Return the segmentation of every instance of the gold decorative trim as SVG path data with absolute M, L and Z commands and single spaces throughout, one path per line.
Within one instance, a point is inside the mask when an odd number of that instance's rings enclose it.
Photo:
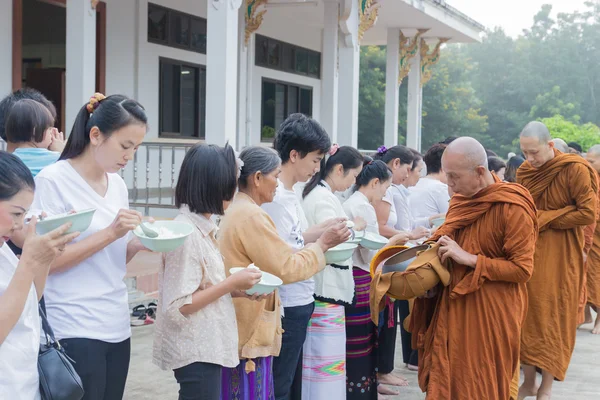
M 420 36 L 429 30 L 427 29 L 419 29 L 413 38 L 407 37 L 400 30 L 399 57 L 399 68 L 398 85 L 401 85 L 402 81 L 409 75 L 410 69 L 410 60 L 416 56 L 418 52 L 418 47 Z
M 245 18 L 245 45 L 247 46 L 249 41 L 252 34 L 258 30 L 261 25 L 263 21 L 263 17 L 267 10 L 263 10 L 257 13 L 258 8 L 267 4 L 269 0 L 246 0 L 245 3 L 246 7 Z
M 359 45 L 362 40 L 364 35 L 371 27 L 375 25 L 380 7 L 375 0 L 358 0 L 359 4 L 359 18 L 358 37 Z
M 429 47 L 424 39 L 421 39 L 421 47 L 420 51 L 421 59 L 421 88 L 431 79 L 432 75 L 430 68 L 438 62 L 439 62 L 440 56 L 441 45 L 445 43 L 451 39 L 447 38 L 439 38 L 435 48 L 430 54 L 429 51 Z

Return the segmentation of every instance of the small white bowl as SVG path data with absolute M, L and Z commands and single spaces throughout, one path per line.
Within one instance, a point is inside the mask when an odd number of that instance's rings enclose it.
M 272 292 L 283 284 L 283 281 L 275 275 L 263 271 L 259 271 L 263 274 L 262 275 L 260 282 L 256 284 L 250 289 L 246 290 L 246 294 L 251 296 L 256 294 L 260 295 L 264 295 L 272 293 Z M 244 267 L 233 267 L 228 271 L 232 274 L 236 273 L 245 269 Z
M 37 222 L 36 227 L 36 232 L 41 235 L 45 234 L 53 230 L 58 228 L 66 223 L 71 222 L 72 225 L 65 234 L 76 232 L 82 233 L 88 229 L 92 221 L 96 209 L 88 209 L 73 213 L 68 213 L 51 216 Z
M 432 220 L 432 227 L 435 228 L 440 227 L 445 221 L 445 217 L 440 217 Z
M 378 234 L 371 232 L 366 232 L 360 243 L 361 246 L 370 250 L 378 250 L 384 247 L 388 243 L 388 239 Z
M 140 226 L 139 226 L 133 231 L 134 235 L 138 237 L 141 243 L 148 249 L 155 252 L 169 252 L 174 250 L 183 245 L 186 239 L 194 230 L 193 225 L 184 222 L 174 221 L 155 221 L 157 222 L 147 224 L 149 228 L 159 231 L 161 228 L 165 228 L 177 235 L 176 237 L 166 238 L 156 237 L 158 238 L 150 238 L 145 235 Z
M 352 243 L 342 243 L 328 250 L 325 254 L 326 261 L 327 265 L 340 263 L 346 261 L 351 258 L 354 251 L 358 246 L 358 244 Z
M 359 244 L 365 234 L 365 233 L 364 229 L 363 231 L 355 231 L 354 234 L 354 239 L 351 238 L 346 241 L 346 243 L 348 243 Z

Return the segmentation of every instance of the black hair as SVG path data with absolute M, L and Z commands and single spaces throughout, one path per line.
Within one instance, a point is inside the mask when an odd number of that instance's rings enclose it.
M 54 126 L 54 119 L 48 109 L 42 104 L 34 100 L 28 99 L 23 99 L 16 102 L 11 108 L 8 114 L 5 125 L 7 141 L 14 143 L 26 143 L 32 141 L 38 143 L 44 141 L 44 133 L 50 128 Z
M 388 167 L 383 161 L 379 160 L 374 160 L 370 157 L 364 156 L 363 168 L 358 176 L 357 175 L 356 181 L 355 190 L 357 190 L 361 187 L 367 186 L 372 180 L 377 178 L 382 182 L 387 181 L 392 178 L 392 173 Z
M 353 169 L 363 165 L 364 157 L 358 150 L 350 146 L 340 146 L 333 155 L 324 158 L 321 161 L 320 171 L 311 178 L 304 188 L 303 193 L 303 199 L 318 185 L 320 181 L 325 179 L 335 166 L 341 164 L 346 174 L 351 169 Z
M 280 126 L 274 139 L 273 148 L 278 152 L 283 164 L 287 163 L 290 158 L 290 152 L 295 149 L 303 159 L 308 154 L 315 151 L 324 154 L 328 152 L 331 146 L 331 141 L 325 129 L 315 120 L 302 114 L 296 113 L 290 115 Z
M 437 143 L 441 144 L 448 145 L 454 141 L 454 140 L 458 139 L 458 137 L 452 136 L 450 136 L 439 142 Z
M 238 183 L 240 188 L 246 188 L 248 185 L 248 180 L 258 172 L 260 172 L 265 175 L 269 174 L 279 167 L 281 164 L 281 160 L 278 154 L 272 149 L 260 146 L 254 146 L 243 149 L 239 157 L 244 164 L 241 169 Z
M 29 168 L 16 156 L 10 153 L 4 151 L 0 151 L 0 174 L 0 201 L 4 201 L 9 200 L 22 190 L 27 189 L 34 191 L 35 185 L 33 177 Z
M 147 117 L 143 106 L 139 103 L 122 95 L 112 95 L 100 101 L 93 113 L 88 112 L 87 103 L 80 109 L 64 149 L 59 159 L 64 160 L 71 159 L 80 156 L 85 150 L 90 142 L 90 131 L 95 125 L 107 139 L 115 131 L 132 124 L 147 125 Z
M 488 158 L 491 157 L 498 157 L 497 153 L 494 152 L 494 151 L 487 149 L 485 149 L 486 154 Z
M 516 175 L 517 171 L 521 165 L 525 160 L 523 157 L 519 156 L 513 156 L 508 160 L 505 173 L 505 181 L 510 182 L 516 182 Z
M 6 141 L 7 140 L 6 133 L 6 127 L 5 127 L 8 116 L 8 114 L 15 103 L 20 100 L 27 99 L 33 100 L 38 102 L 45 106 L 50 112 L 54 121 L 57 115 L 55 106 L 43 94 L 36 90 L 31 88 L 22 88 L 17 90 L 5 97 L 0 102 L 0 138 Z
M 414 159 L 413 158 L 413 163 L 411 169 L 411 171 L 413 171 L 417 168 L 419 164 L 423 159 L 423 157 L 421 153 L 416 150 L 409 148 L 409 149 L 413 155 Z
M 175 204 L 178 208 L 185 204 L 191 212 L 198 214 L 209 214 L 224 215 L 223 202 L 233 200 L 237 186 L 237 174 L 238 170 L 235 153 L 232 147 L 227 144 L 223 147 L 214 145 L 199 144 L 192 147 L 186 154 L 182 163 L 175 191 Z
M 579 153 L 583 152 L 583 148 L 582 147 L 579 143 L 575 142 L 570 142 L 566 144 L 569 146 L 567 147 L 569 147 L 579 152 Z
M 431 146 L 424 156 L 423 159 L 426 165 L 427 170 L 427 174 L 431 174 L 438 173 L 442 170 L 441 162 L 442 156 L 447 146 L 447 145 L 439 143 Z
M 503 168 L 506 168 L 507 166 L 506 164 L 501 158 L 492 156 L 493 157 L 488 157 L 488 167 L 489 171 L 498 172 Z
M 413 154 L 409 148 L 405 146 L 401 145 L 397 145 L 388 149 L 383 146 L 379 148 L 377 152 L 373 157 L 376 160 L 380 160 L 387 164 L 396 159 L 399 159 L 401 164 L 412 164 L 414 160 Z

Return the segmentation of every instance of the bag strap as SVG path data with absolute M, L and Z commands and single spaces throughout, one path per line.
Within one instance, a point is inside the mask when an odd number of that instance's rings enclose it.
M 55 343 L 58 347 L 60 349 L 60 345 L 59 341 L 55 338 L 54 333 L 48 321 L 45 313 L 42 307 L 38 303 L 39 313 L 41 318 L 42 324 L 42 330 L 43 330 L 46 337 L 47 343 L 48 344 Z

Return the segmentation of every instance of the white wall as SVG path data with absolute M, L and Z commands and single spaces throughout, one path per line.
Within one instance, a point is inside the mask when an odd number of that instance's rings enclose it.
M 106 49 L 106 94 L 122 94 L 139 100 L 135 89 L 135 85 L 137 42 L 137 20 L 136 1 L 110 0 L 105 0 L 107 4 L 106 8 L 107 16 Z
M 0 25 L 3 30 L 3 35 L 0 35 L 0 51 L 3 56 L 0 59 L 0 96 L 3 97 L 12 91 L 12 0 L 0 0 Z

